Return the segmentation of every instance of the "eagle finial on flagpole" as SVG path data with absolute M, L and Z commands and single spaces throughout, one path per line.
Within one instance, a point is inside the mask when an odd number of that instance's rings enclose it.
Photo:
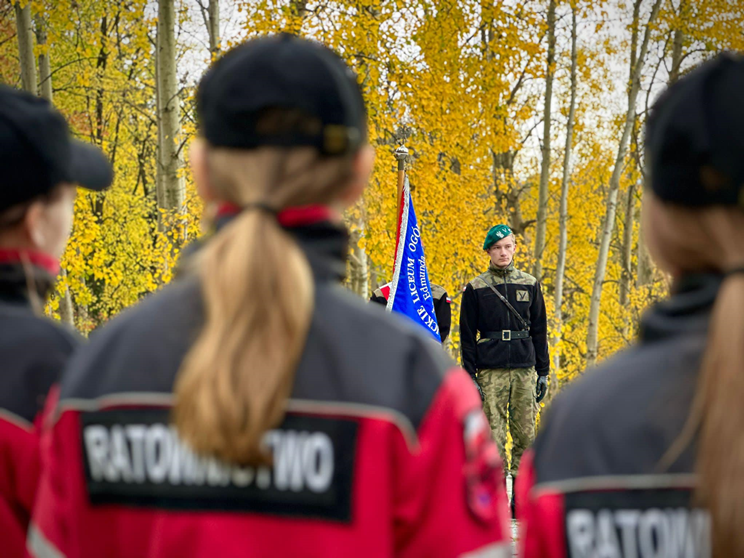
M 401 146 L 396 149 L 394 153 L 396 158 L 398 162 L 398 171 L 405 171 L 405 162 L 409 153 L 405 146 Z

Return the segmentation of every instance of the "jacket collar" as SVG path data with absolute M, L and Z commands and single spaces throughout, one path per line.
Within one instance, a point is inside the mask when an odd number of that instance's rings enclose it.
M 514 269 L 514 264 L 513 259 L 509 265 L 504 268 L 500 268 L 496 266 L 491 262 L 489 266 L 489 271 L 494 274 L 501 277 L 505 277 L 509 275 Z
M 722 274 L 692 274 L 681 278 L 674 284 L 672 296 L 668 299 L 660 302 L 647 311 L 642 320 L 640 330 L 640 337 L 643 342 L 652 342 L 691 333 L 703 333 L 707 331 L 712 309 L 723 280 Z
M 323 221 L 315 223 L 288 228 L 284 227 L 297 241 L 307 257 L 316 281 L 329 281 L 342 282 L 346 275 L 346 262 L 348 255 L 348 234 L 346 228 L 342 225 L 332 223 L 328 221 Z
M 0 301 L 17 304 L 31 305 L 32 295 L 45 301 L 54 286 L 59 267 L 55 259 L 48 255 L 37 252 L 4 249 L 0 249 Z
M 316 206 L 300 208 L 280 213 L 277 217 L 283 229 L 293 236 L 306 256 L 316 281 L 339 282 L 346 277 L 346 262 L 348 255 L 348 233 L 345 227 L 330 220 L 329 213 Z M 239 209 L 232 210 L 228 207 L 223 207 L 218 214 L 212 235 L 225 227 L 240 213 Z M 202 247 L 211 234 L 206 239 L 198 241 L 184 249 L 181 260 L 185 261 Z

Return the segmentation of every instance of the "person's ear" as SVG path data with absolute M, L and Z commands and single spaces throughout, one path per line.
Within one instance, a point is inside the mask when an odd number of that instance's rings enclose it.
M 43 201 L 37 200 L 29 205 L 22 222 L 21 230 L 19 231 L 23 238 L 23 240 L 27 242 L 37 250 L 46 245 L 45 209 Z
M 341 195 L 339 200 L 344 207 L 348 207 L 354 204 L 362 195 L 367 186 L 374 167 L 375 155 L 375 149 L 369 145 L 365 145 L 355 156 L 352 163 L 353 177 L 348 187 Z
M 190 146 L 189 157 L 191 169 L 195 184 L 198 194 L 204 202 L 209 202 L 214 200 L 215 196 L 209 177 L 207 159 L 207 145 L 204 139 L 197 137 L 192 142 Z

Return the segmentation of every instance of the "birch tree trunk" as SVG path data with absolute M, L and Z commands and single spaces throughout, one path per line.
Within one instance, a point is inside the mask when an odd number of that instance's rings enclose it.
M 174 0 L 158 0 L 157 48 L 157 91 L 158 97 L 159 155 L 158 167 L 162 174 L 162 184 L 158 191 L 158 208 L 182 213 L 184 201 L 184 187 L 180 172 L 182 165 L 180 145 L 180 107 L 176 76 L 176 53 Z M 182 236 L 179 232 L 178 237 Z
M 545 100 L 544 105 L 542 155 L 535 242 L 533 275 L 540 281 L 542 277 L 542 259 L 546 241 L 546 235 L 548 200 L 548 191 L 550 174 L 551 154 L 551 119 L 552 97 L 555 57 L 555 45 L 556 41 L 555 30 L 556 0 L 550 0 L 547 17 L 548 31 L 548 41 Z
M 637 273 L 636 286 L 641 287 L 651 283 L 653 276 L 653 265 L 645 243 L 643 220 L 640 220 L 640 228 L 637 252 Z M 668 81 L 668 86 L 673 84 L 679 79 L 681 72 L 681 66 L 684 59 L 684 45 L 686 37 L 685 30 L 678 26 L 674 32 L 672 47 L 672 55 L 671 66 Z M 681 0 L 678 12 L 678 20 L 683 21 L 688 11 L 688 0 Z
M 549 399 L 557 392 L 557 373 L 560 368 L 560 351 L 558 347 L 562 334 L 563 317 L 562 312 L 564 283 L 567 254 L 567 241 L 568 199 L 570 183 L 571 161 L 577 90 L 577 18 L 576 7 L 572 7 L 571 48 L 570 93 L 570 101 L 566 134 L 559 216 L 560 221 L 559 246 L 555 284 L 554 303 L 555 335 L 552 348 L 553 362 L 551 369 L 551 388 L 548 394 Z
M 683 59 L 683 50 L 685 38 L 685 33 L 683 28 L 677 27 L 674 32 L 672 51 L 672 60 L 669 77 L 669 85 L 673 84 L 679 79 L 680 75 L 681 66 Z M 688 0 L 681 0 L 678 12 L 678 21 L 682 21 L 686 14 L 688 6 L 687 7 Z
M 652 278 L 652 266 L 651 259 L 646 246 L 644 234 L 645 235 L 643 219 L 639 219 L 639 236 L 637 254 L 638 263 L 637 264 L 637 270 L 636 287 L 642 287 L 649 284 Z
M 351 290 L 365 300 L 369 300 L 370 290 L 370 260 L 366 251 L 362 244 L 364 238 L 366 234 L 366 222 L 367 216 L 364 197 L 358 203 L 358 211 L 354 218 L 354 232 L 350 238 L 352 271 L 353 275 L 351 283 Z M 300 35 L 304 21 L 308 14 L 307 5 L 307 0 L 291 0 L 290 5 L 291 17 L 289 23 L 289 32 Z M 363 89 L 375 85 L 369 85 L 372 80 L 371 70 L 363 51 L 358 54 L 359 74 L 361 76 Z M 379 32 L 379 12 L 373 9 L 368 12 L 374 17 L 374 23 L 371 28 L 366 30 L 368 40 Z M 374 52 L 366 52 L 370 56 L 374 56 Z
M 632 243 L 635 211 L 634 202 L 636 188 L 636 184 L 631 184 L 628 189 L 625 200 L 625 210 L 623 236 L 621 259 L 622 272 L 619 287 L 619 303 L 622 308 L 628 304 L 629 298 L 632 271 L 631 267 L 632 253 Z
M 31 3 L 29 0 L 22 9 L 17 1 L 14 5 L 16 20 L 16 26 L 22 85 L 23 89 L 35 95 L 38 94 L 36 66 L 34 55 L 33 32 L 31 14 Z
M 44 19 L 41 15 L 37 15 L 35 19 L 35 25 L 37 44 L 42 48 L 38 58 L 40 95 L 51 103 L 53 99 L 52 81 L 50 59 L 47 42 L 47 36 L 46 23 Z M 67 274 L 65 269 L 61 269 L 60 274 L 62 280 L 65 284 L 64 291 L 60 297 L 59 310 L 61 320 L 66 323 L 74 327 L 74 307 L 71 294 L 66 282 Z
M 220 52 L 220 24 L 219 19 L 220 15 L 219 0 L 209 0 L 206 6 L 202 0 L 197 0 L 208 33 L 209 41 L 209 47 L 211 58 L 214 61 Z
M 353 292 L 365 300 L 369 299 L 369 266 L 368 257 L 365 250 L 359 245 L 364 236 L 366 226 L 363 211 L 360 211 L 358 216 L 355 221 L 356 229 L 351 236 L 352 256 L 350 259 L 351 267 L 351 275 L 350 287 Z
M 47 35 L 46 22 L 42 16 L 38 15 L 35 20 L 37 43 L 41 48 L 38 58 L 39 78 L 39 83 L 40 95 L 51 103 L 53 100 L 53 95 L 51 71 L 49 52 L 47 42 Z
M 626 202 L 623 234 L 623 238 L 621 260 L 622 271 L 619 288 L 619 303 L 622 308 L 626 308 L 629 302 L 630 288 L 632 281 L 632 255 L 633 233 L 635 218 L 635 202 L 636 184 L 632 183 L 628 189 L 625 202 Z M 626 315 L 624 319 L 623 330 L 623 337 L 629 341 L 630 329 L 630 324 L 629 317 Z
M 610 245 L 614 228 L 618 194 L 623 165 L 635 116 L 635 107 L 640 88 L 640 79 L 645 60 L 651 33 L 651 28 L 656 20 L 663 0 L 655 0 L 647 23 L 645 27 L 643 40 L 631 74 L 630 90 L 628 96 L 628 106 L 622 133 L 612 174 L 610 180 L 606 204 L 606 209 L 601 231 L 599 251 L 591 297 L 587 338 L 587 366 L 593 366 L 596 362 L 598 355 L 598 342 L 600 307 Z M 634 20 L 634 26 L 639 23 Z
M 157 117 L 157 137 L 155 175 L 155 192 L 158 209 L 160 208 L 161 200 L 165 200 L 164 175 L 164 170 L 161 164 L 163 157 L 163 127 L 161 123 L 162 103 L 159 83 L 160 65 L 160 36 L 159 32 L 156 32 L 155 43 L 155 53 L 154 57 L 155 65 L 154 71 L 156 87 L 155 88 L 156 113 Z M 158 213 L 158 229 L 162 231 L 164 226 L 162 220 L 162 216 Z

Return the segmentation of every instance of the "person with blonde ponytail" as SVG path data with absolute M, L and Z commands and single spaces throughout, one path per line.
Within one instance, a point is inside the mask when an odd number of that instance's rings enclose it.
M 586 375 L 556 399 L 518 479 L 521 557 L 731 558 L 744 556 L 744 409 L 740 399 L 744 393 L 744 109 L 740 95 L 744 88 L 744 58 L 724 53 L 697 68 L 665 91 L 654 105 L 646 126 L 647 185 L 643 202 L 644 238 L 659 267 L 674 279 L 672 296 L 649 310 L 641 323 L 639 343 Z
M 348 247 L 341 212 L 359 199 L 369 179 L 375 154 L 367 141 L 366 110 L 355 74 L 335 53 L 316 43 L 286 34 L 248 41 L 222 56 L 201 80 L 196 99 L 199 135 L 190 148 L 191 169 L 213 231 L 181 262 L 179 280 L 105 326 L 69 366 L 62 386 L 28 546 L 31 556 L 143 558 L 262 557 L 511 557 L 508 515 L 498 454 L 470 378 L 415 328 L 365 303 L 341 287 Z

